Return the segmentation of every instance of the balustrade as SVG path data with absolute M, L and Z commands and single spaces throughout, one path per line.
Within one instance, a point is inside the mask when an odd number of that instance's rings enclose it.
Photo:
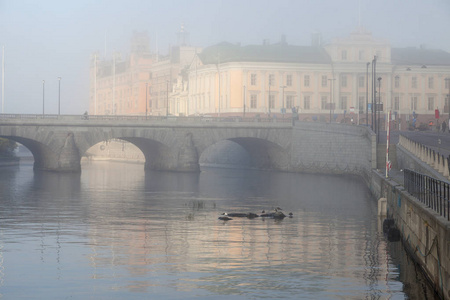
M 404 136 L 400 135 L 399 139 L 399 143 L 402 147 L 425 163 L 427 164 L 437 171 L 445 177 L 450 180 L 450 176 L 449 163 L 450 157 L 446 157 L 438 152 L 417 142 L 411 140 Z

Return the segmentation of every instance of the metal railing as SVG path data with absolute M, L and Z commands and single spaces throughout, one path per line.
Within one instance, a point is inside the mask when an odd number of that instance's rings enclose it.
M 422 203 L 450 221 L 450 210 L 449 206 L 450 190 L 450 183 L 433 178 L 429 176 L 406 169 L 404 171 L 404 181 L 405 189 L 412 195 L 419 199 Z

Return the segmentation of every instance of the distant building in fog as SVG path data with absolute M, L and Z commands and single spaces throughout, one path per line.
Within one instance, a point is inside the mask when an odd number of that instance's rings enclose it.
M 166 115 L 168 111 L 168 96 L 174 91 L 178 91 L 176 83 L 180 80 L 180 74 L 187 74 L 186 69 L 191 63 L 198 49 L 188 46 L 188 35 L 183 26 L 177 36 L 180 44 L 171 48 L 168 56 L 150 53 L 149 38 L 146 32 L 140 33 L 134 32 L 131 42 L 131 54 L 124 60 L 119 53 L 114 53 L 110 60 L 100 60 L 98 54 L 93 54 L 91 61 L 90 74 L 90 100 L 89 113 L 99 115 Z M 175 100 L 173 105 L 178 105 Z M 184 85 L 187 90 L 187 84 Z
M 142 33 L 134 32 L 131 44 L 131 55 L 125 59 L 122 58 L 120 53 L 114 51 L 113 56 L 110 60 L 100 60 L 98 54 L 94 54 L 91 59 L 90 74 L 90 101 L 89 110 L 90 114 L 109 115 L 145 114 L 145 104 L 146 86 L 149 82 L 150 76 L 150 69 L 152 65 L 153 58 L 150 53 L 149 44 L 149 38 L 146 32 Z
M 284 35 L 279 43 L 271 44 L 266 40 L 260 45 L 243 46 L 229 43 L 221 43 L 202 50 L 189 46 L 188 35 L 183 26 L 178 34 L 178 43 L 165 57 L 150 53 L 146 34 L 135 34 L 130 57 L 123 61 L 118 56 L 109 61 L 99 61 L 94 57 L 91 66 L 91 85 L 90 114 L 138 114 L 159 115 L 173 114 L 178 116 L 201 115 L 277 116 L 281 118 L 290 113 L 293 107 L 298 108 L 300 120 L 321 121 L 345 122 L 366 124 L 367 106 L 369 110 L 367 124 L 371 122 L 370 108 L 373 101 L 383 103 L 377 106 L 383 109 L 380 117 L 384 120 L 386 111 L 393 111 L 394 126 L 405 128 L 414 117 L 421 123 L 435 122 L 435 110 L 439 108 L 442 118 L 448 119 L 448 100 L 450 92 L 450 52 L 425 48 L 392 48 L 387 41 L 374 38 L 371 34 L 360 27 L 348 37 L 335 39 L 327 45 L 323 45 L 320 33 L 313 33 L 311 46 L 289 46 Z M 372 63 L 376 55 L 376 97 L 372 97 Z

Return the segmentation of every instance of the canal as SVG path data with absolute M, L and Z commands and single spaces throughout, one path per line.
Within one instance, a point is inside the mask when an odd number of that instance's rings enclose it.
M 381 230 L 381 221 L 377 216 L 377 205 L 364 183 L 356 177 L 295 174 L 247 170 L 206 168 L 199 174 L 143 171 L 143 165 L 107 162 L 83 162 L 81 174 L 65 174 L 33 171 L 32 162 L 15 167 L 0 168 L 0 299 L 164 299 L 281 299 L 435 299 L 431 289 L 403 250 L 401 242 L 388 243 Z M 280 220 L 265 218 L 235 218 L 227 222 L 217 219 L 224 212 L 259 212 L 281 207 L 285 213 L 293 212 L 293 217 Z

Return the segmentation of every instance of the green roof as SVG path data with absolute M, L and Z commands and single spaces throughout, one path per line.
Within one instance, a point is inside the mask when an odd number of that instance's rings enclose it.
M 428 49 L 422 48 L 409 47 L 405 48 L 391 48 L 391 58 L 392 64 L 397 65 L 421 65 L 425 66 L 438 65 L 443 65 L 447 66 L 450 65 L 450 53 L 443 50 Z
M 332 62 L 330 57 L 323 48 L 308 46 L 296 46 L 284 44 L 262 45 L 254 45 L 242 46 L 224 42 L 216 45 L 205 48 L 199 56 L 203 63 L 204 64 L 213 64 L 231 62 L 271 62 L 294 63 L 317 63 L 328 64 Z

